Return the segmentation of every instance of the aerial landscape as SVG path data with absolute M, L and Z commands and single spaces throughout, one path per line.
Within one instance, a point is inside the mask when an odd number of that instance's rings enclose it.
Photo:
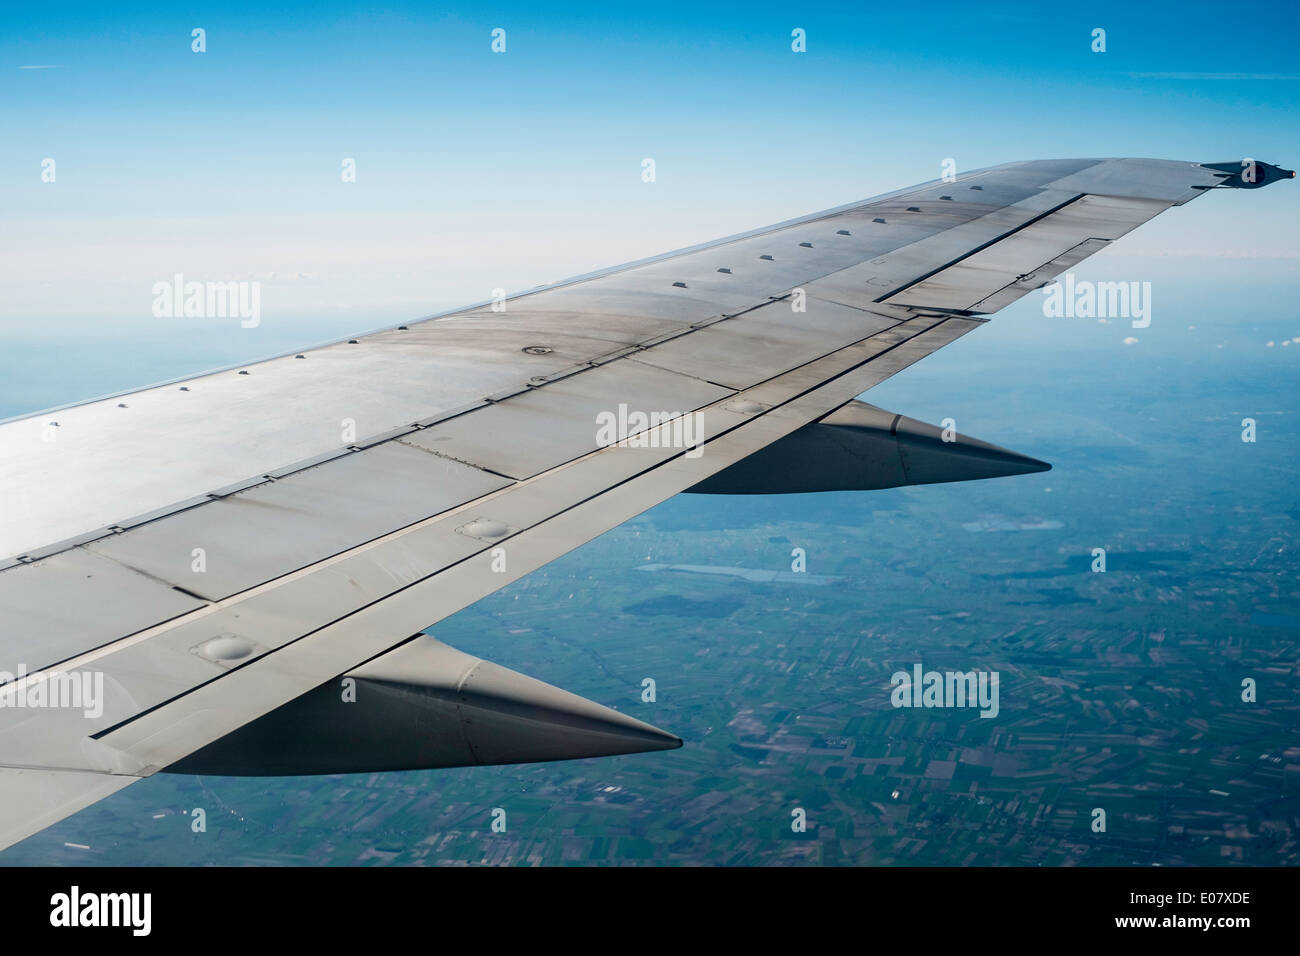
M 445 642 L 616 707 L 684 737 L 682 750 L 566 763 L 300 778 L 154 777 L 2 853 L 3 863 L 128 864 L 786 864 L 965 865 L 1295 864 L 1300 790 L 1299 693 L 1292 675 L 1300 642 L 1295 486 L 1295 368 L 1300 317 L 1240 321 L 1225 287 L 1158 327 L 1159 359 L 1122 346 L 1097 322 L 1056 320 L 1051 344 L 1025 346 L 1012 339 L 1043 321 L 1035 300 L 871 392 L 871 400 L 937 421 L 953 406 L 962 429 L 1054 463 L 1053 471 L 984 482 L 803 496 L 679 496 L 429 630 Z M 998 719 L 961 709 L 905 710 L 890 706 L 890 674 L 919 662 L 932 669 L 987 669 L 1001 674 Z M 1259 421 L 1257 442 L 1242 443 L 1242 417 Z M 191 832 L 189 812 L 207 808 L 207 832 Z M 1098 389 L 1093 370 L 1103 360 L 1116 369 Z M 807 831 L 791 831 L 792 809 L 806 809 Z M 492 832 L 493 808 L 507 810 L 506 832 Z M 1258 699 L 1242 702 L 1242 679 L 1257 681 Z M 791 572 L 793 549 L 805 549 L 807 571 Z M 1106 571 L 1093 572 L 1093 547 L 1106 548 Z M 1106 810 L 1107 831 L 1093 833 L 1091 812 Z M 745 580 L 734 569 L 771 572 L 772 580 Z M 655 680 L 655 702 L 642 701 L 644 678 Z

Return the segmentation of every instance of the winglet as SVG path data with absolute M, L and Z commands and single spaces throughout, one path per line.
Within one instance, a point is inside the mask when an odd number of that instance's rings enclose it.
M 1283 179 L 1294 179 L 1296 175 L 1295 171 L 1251 159 L 1245 159 L 1235 162 L 1199 164 L 1206 168 L 1220 171 L 1228 174 L 1219 185 L 1223 187 L 1236 188 L 1258 188 Z

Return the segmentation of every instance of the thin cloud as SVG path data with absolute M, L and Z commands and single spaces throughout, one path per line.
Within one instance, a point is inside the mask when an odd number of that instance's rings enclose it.
M 21 65 L 17 68 L 23 70 L 41 70 L 58 69 L 63 68 L 63 65 Z

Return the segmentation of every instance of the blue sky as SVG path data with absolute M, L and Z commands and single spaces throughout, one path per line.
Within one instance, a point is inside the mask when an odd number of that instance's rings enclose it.
M 1019 159 L 1073 156 L 1134 156 L 1223 161 L 1248 155 L 1294 168 L 1300 161 L 1300 12 L 1286 4 L 1246 9 L 1213 4 L 1057 4 L 648 5 L 338 6 L 29 5 L 8 10 L 0 31 L 0 200 L 8 227 L 0 236 L 0 340 L 10 343 L 0 414 L 82 397 L 271 353 L 482 300 L 496 287 L 514 290 L 766 224 L 934 178 L 947 157 L 963 170 Z M 1161 217 L 1099 258 L 1112 272 L 1240 282 L 1244 272 L 1294 290 L 1300 258 L 1300 192 L 1284 183 L 1263 194 L 1224 193 Z M 255 278 L 263 282 L 263 322 L 253 330 L 161 324 L 149 314 L 151 284 L 179 272 L 201 279 Z M 342 159 L 356 159 L 357 182 L 340 182 Z M 490 31 L 506 29 L 506 53 L 492 54 Z M 194 27 L 206 30 L 207 53 L 190 52 Z M 807 53 L 791 52 L 791 30 L 806 30 Z M 44 158 L 56 160 L 57 182 L 40 181 Z M 1106 29 L 1106 53 L 1090 51 L 1096 27 Z M 653 157 L 657 181 L 642 183 L 641 163 Z

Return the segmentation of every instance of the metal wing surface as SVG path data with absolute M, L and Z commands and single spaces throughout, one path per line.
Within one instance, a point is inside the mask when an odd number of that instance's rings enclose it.
M 8 845 L 153 772 L 310 773 L 558 759 L 680 746 L 678 738 L 602 706 L 449 648 L 418 632 L 654 505 L 685 490 L 747 490 L 744 461 L 762 450 L 770 460 L 832 427 L 840 448 L 887 440 L 901 457 L 902 483 L 954 479 L 941 457 L 923 460 L 925 436 L 902 420 L 853 399 L 1164 210 L 1217 187 L 1247 185 L 1229 164 L 1112 159 L 1021 162 L 973 172 L 463 310 L 310 350 L 0 424 L 0 477 L 7 505 L 0 524 L 0 847 Z M 972 440 L 965 449 L 980 460 L 1034 461 Z M 825 487 L 883 487 L 866 472 Z M 1267 182 L 1287 173 L 1261 163 Z

